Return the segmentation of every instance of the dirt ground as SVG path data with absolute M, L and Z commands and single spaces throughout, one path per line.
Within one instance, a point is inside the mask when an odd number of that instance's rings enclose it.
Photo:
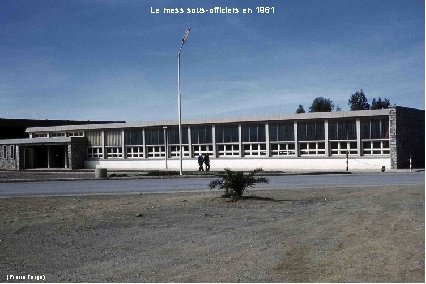
M 116 196 L 5 198 L 0 200 L 0 282 L 6 282 L 8 275 L 44 275 L 47 282 L 425 282 L 425 231 L 424 186 L 385 187 L 251 191 L 246 199 L 236 202 L 230 202 L 220 197 L 220 192 L 164 194 L 141 194 Z

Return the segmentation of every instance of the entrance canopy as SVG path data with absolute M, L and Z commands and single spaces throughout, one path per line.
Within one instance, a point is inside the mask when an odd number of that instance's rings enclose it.
M 76 144 L 81 144 L 85 145 L 86 138 L 82 137 L 42 137 L 38 138 L 14 139 L 1 140 L 1 143 L 7 150 L 9 146 L 12 151 L 16 151 L 15 155 L 8 155 L 7 158 L 16 157 L 16 162 L 14 163 L 18 169 L 47 168 L 75 168 L 73 162 L 77 159 L 73 159 L 72 150 Z M 83 152 L 87 152 L 84 149 Z

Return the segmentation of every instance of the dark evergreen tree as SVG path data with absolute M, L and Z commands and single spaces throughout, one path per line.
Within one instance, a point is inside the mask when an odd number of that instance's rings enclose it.
M 318 97 L 313 100 L 312 104 L 309 108 L 309 112 L 329 112 L 333 111 L 334 107 L 334 105 L 331 99 L 327 99 L 322 97 Z
M 381 98 L 380 96 L 377 100 L 374 98 L 373 98 L 370 110 L 381 109 L 385 109 L 389 108 L 390 104 L 390 100 L 386 98 L 385 97 L 383 101 L 382 102 Z
M 301 105 L 300 104 L 296 111 L 296 114 L 303 113 L 305 113 L 304 107 Z
M 350 99 L 348 100 L 348 104 L 350 107 L 350 108 L 351 111 L 356 110 L 366 110 L 370 109 L 370 106 L 366 97 L 362 89 L 361 90 L 356 92 L 356 93 L 351 95 Z

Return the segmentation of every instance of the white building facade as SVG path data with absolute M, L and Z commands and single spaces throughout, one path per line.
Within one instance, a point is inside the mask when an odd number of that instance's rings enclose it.
M 375 170 L 405 167 L 406 155 L 418 155 L 422 146 L 410 146 L 406 149 L 399 146 L 399 142 L 407 129 L 398 129 L 398 114 L 405 118 L 408 114 L 416 116 L 423 116 L 423 124 L 410 126 L 416 132 L 423 132 L 418 135 L 422 141 L 414 141 L 414 145 L 424 143 L 424 111 L 397 107 L 391 109 L 359 111 L 297 114 L 292 115 L 229 119 L 189 120 L 183 122 L 182 129 L 183 171 L 193 171 L 198 169 L 197 158 L 200 154 L 210 156 L 212 170 L 222 170 L 226 168 L 241 170 L 260 168 L 280 171 L 315 170 L 344 171 L 348 163 L 349 170 Z M 40 127 L 28 128 L 30 139 L 0 140 L 0 155 L 5 160 L 14 157 L 16 166 L 3 166 L 4 169 L 25 169 L 37 167 L 84 168 L 93 169 L 97 167 L 112 169 L 159 170 L 179 170 L 180 165 L 179 152 L 179 131 L 176 121 L 157 121 L 141 123 L 118 123 L 97 125 L 93 124 L 73 126 Z

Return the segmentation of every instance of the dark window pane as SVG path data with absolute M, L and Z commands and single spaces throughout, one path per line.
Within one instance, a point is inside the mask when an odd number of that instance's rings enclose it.
M 177 127 L 169 127 L 165 130 L 167 131 L 168 144 L 179 144 L 179 128 Z M 188 127 L 182 127 L 182 144 L 188 144 Z
M 145 133 L 146 145 L 163 145 L 164 143 L 164 132 L 163 128 L 147 128 L 146 130 L 145 128 Z
M 293 122 L 288 122 L 284 123 L 271 123 L 269 126 L 269 131 L 270 141 L 294 141 L 294 126 Z
M 128 145 L 143 145 L 143 136 L 142 129 L 126 129 L 125 132 L 125 144 Z
M 265 125 L 263 124 L 251 124 L 249 125 L 242 125 L 242 137 L 243 142 L 264 142 L 266 141 L 265 130 Z
M 191 140 L 192 144 L 208 144 L 212 143 L 212 127 L 208 125 L 206 126 L 195 126 L 191 127 Z
M 307 122 L 303 121 L 299 121 L 298 124 L 298 137 L 299 141 L 308 141 L 321 140 L 325 140 L 324 123 L 323 121 L 311 121 Z
M 370 120 L 361 120 L 361 139 L 371 139 L 370 130 Z
M 332 140 L 338 140 L 337 129 L 338 124 L 337 121 L 329 121 L 329 139 Z
M 216 125 L 215 129 L 216 133 L 216 142 L 219 143 L 226 143 L 237 142 L 239 141 L 238 134 L 238 126 L 236 125 Z

